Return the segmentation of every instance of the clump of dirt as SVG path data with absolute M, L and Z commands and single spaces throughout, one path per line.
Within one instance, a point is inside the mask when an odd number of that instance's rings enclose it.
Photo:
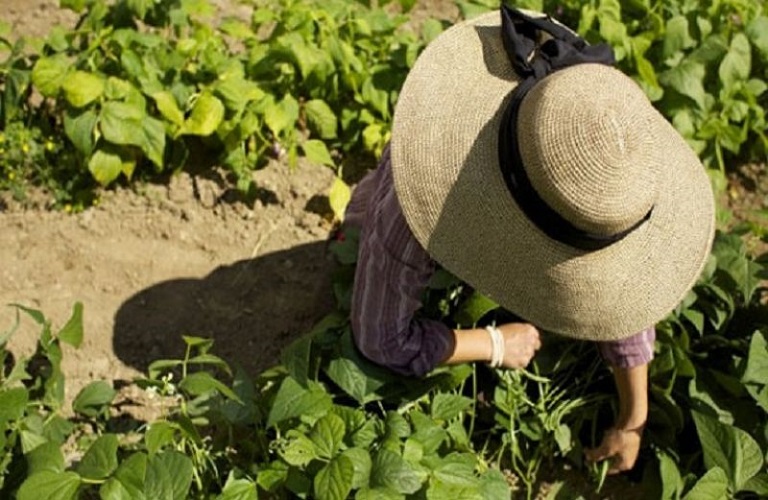
M 724 205 L 731 211 L 732 215 L 730 226 L 749 225 L 754 232 L 745 236 L 748 248 L 753 254 L 760 255 L 768 252 L 768 242 L 763 240 L 768 237 L 768 177 L 766 173 L 766 163 L 747 163 L 741 165 L 728 175 L 728 188 L 723 200 Z

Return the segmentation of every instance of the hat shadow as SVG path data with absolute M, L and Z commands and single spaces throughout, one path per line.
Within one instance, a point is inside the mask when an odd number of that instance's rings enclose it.
M 334 264 L 328 252 L 326 242 L 316 242 L 220 266 L 201 279 L 183 278 L 161 282 L 138 292 L 129 298 L 119 308 L 114 317 L 113 348 L 116 355 L 122 362 L 142 372 L 155 360 L 183 357 L 185 347 L 182 334 L 214 339 L 213 352 L 233 366 L 242 366 L 248 374 L 256 374 L 278 363 L 281 350 L 312 327 L 315 323 L 332 309 L 334 300 L 331 281 Z
M 517 76 L 512 69 L 512 63 L 508 62 L 508 65 L 498 63 L 499 58 L 508 60 L 508 56 L 501 43 L 501 36 L 499 26 L 474 26 L 480 41 L 483 58 L 488 74 L 500 79 L 509 80 L 511 75 L 516 78 Z M 499 42 L 494 44 L 489 43 L 494 37 Z

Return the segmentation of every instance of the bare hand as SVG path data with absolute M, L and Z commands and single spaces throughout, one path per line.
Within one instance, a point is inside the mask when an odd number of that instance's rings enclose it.
M 632 469 L 638 457 L 641 442 L 642 432 L 642 427 L 633 429 L 626 429 L 612 428 L 606 431 L 603 437 L 601 445 L 598 448 L 585 450 L 585 456 L 588 462 L 598 462 L 609 458 L 611 462 L 608 472 L 611 475 Z
M 528 365 L 537 350 L 541 347 L 541 343 L 538 330 L 533 325 L 525 323 L 508 323 L 497 327 L 502 334 L 505 342 L 505 353 L 502 366 L 506 368 L 523 368 Z

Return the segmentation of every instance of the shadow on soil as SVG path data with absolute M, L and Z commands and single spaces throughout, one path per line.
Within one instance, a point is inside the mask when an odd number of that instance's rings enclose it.
M 126 364 L 144 372 L 150 362 L 164 358 L 180 358 L 184 352 L 183 335 L 206 337 L 214 339 L 213 353 L 225 359 L 233 368 L 239 364 L 249 373 L 255 374 L 277 363 L 282 349 L 309 329 L 333 307 L 331 276 L 334 266 L 325 242 L 308 244 L 219 267 L 201 279 L 178 279 L 160 283 L 139 292 L 127 300 L 116 313 L 113 342 L 115 354 Z

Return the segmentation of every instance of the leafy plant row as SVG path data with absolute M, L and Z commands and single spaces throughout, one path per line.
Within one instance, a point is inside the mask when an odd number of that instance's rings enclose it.
M 13 329 L 0 338 L 0 493 L 3 498 L 34 499 L 48 496 L 59 499 L 213 498 L 222 499 L 290 498 L 455 498 L 499 499 L 534 495 L 543 470 L 568 462 L 594 481 L 586 488 L 600 489 L 605 469 L 589 469 L 582 461 L 583 449 L 599 442 L 599 430 L 610 424 L 618 410 L 611 376 L 591 343 L 571 341 L 548 335 L 529 370 L 495 371 L 482 365 L 439 368 L 424 379 L 404 379 L 363 360 L 352 345 L 348 317 L 348 301 L 356 254 L 356 235 L 348 231 L 346 239 L 331 246 L 341 264 L 333 284 L 339 307 L 284 351 L 281 364 L 253 378 L 211 353 L 212 340 L 185 336 L 186 354 L 180 359 L 155 360 L 144 377 L 134 381 L 149 397 L 160 398 L 164 411 L 156 420 L 128 425 L 116 414 L 115 391 L 110 383 L 96 380 L 81 390 L 72 403 L 73 417 L 65 418 L 61 343 L 77 347 L 82 341 L 82 306 L 77 303 L 67 324 L 56 332 L 41 311 L 15 306 L 41 327 L 37 351 L 31 359 L 13 359 L 5 348 Z M 645 499 L 747 498 L 768 495 L 768 341 L 768 324 L 760 281 L 768 275 L 766 263 L 749 258 L 739 237 L 719 234 L 707 269 L 687 299 L 658 329 L 657 355 L 651 365 L 651 409 L 636 477 Z M 502 321 L 507 313 L 442 270 L 430 284 L 424 313 L 457 326 Z M 556 482 L 549 498 L 580 498 L 587 483 Z
M 764 162 L 768 151 L 768 125 L 765 114 L 768 67 L 768 14 L 765 10 L 765 3 L 748 0 L 632 0 L 569 0 L 563 1 L 531 0 L 517 3 L 556 16 L 592 43 L 607 42 L 614 48 L 619 68 L 633 76 L 656 106 L 688 141 L 707 166 L 725 169 L 727 155 Z M 474 15 L 499 6 L 498 0 L 457 1 L 465 15 Z
M 89 203 L 94 179 L 102 186 L 133 177 L 137 170 L 149 176 L 187 168 L 225 165 L 244 192 L 252 186 L 250 172 L 271 157 L 286 157 L 292 165 L 300 154 L 314 162 L 336 168 L 367 155 L 376 155 L 388 140 L 393 107 L 406 73 L 423 47 L 443 30 L 445 24 L 429 18 L 415 32 L 406 14 L 393 14 L 387 2 L 268 0 L 252 0 L 255 11 L 250 20 L 226 19 L 220 23 L 210 21 L 214 11 L 206 0 L 176 0 L 160 3 L 144 0 L 61 0 L 62 5 L 82 14 L 75 29 L 54 28 L 42 43 L 9 42 L 7 27 L 0 35 L 0 44 L 8 55 L 0 65 L 0 121 L 4 128 L 0 158 L 0 186 L 22 192 L 24 180 L 49 186 L 60 202 Z M 516 5 L 550 13 L 574 27 L 591 42 L 607 41 L 614 47 L 621 69 L 634 76 L 661 112 L 667 116 L 709 166 L 724 169 L 730 155 L 764 162 L 768 144 L 765 115 L 768 50 L 768 20 L 763 3 L 749 0 L 637 0 L 625 3 L 618 0 L 519 0 Z M 499 6 L 499 0 L 465 0 L 456 2 L 466 18 Z M 415 2 L 400 0 L 400 10 L 407 12 Z
M 215 11 L 206 0 L 142 1 L 62 0 L 60 5 L 82 13 L 75 29 L 55 28 L 38 47 L 21 40 L 12 44 L 5 33 L 0 41 L 9 55 L 0 65 L 2 92 L 0 122 L 5 127 L 3 153 L 0 157 L 1 186 L 33 176 L 35 181 L 57 186 L 60 199 L 71 200 L 94 179 L 103 186 L 122 178 L 131 179 L 139 167 L 146 172 L 165 173 L 184 168 L 204 167 L 225 165 L 245 192 L 251 187 L 250 171 L 264 164 L 267 157 L 285 157 L 293 165 L 300 153 L 315 163 L 336 167 L 347 155 L 379 153 L 388 139 L 391 110 L 406 72 L 423 46 L 443 28 L 436 20 L 426 22 L 420 34 L 402 28 L 409 18 L 348 1 L 257 1 L 250 21 L 232 18 L 217 23 L 210 20 Z M 402 7 L 409 8 L 414 2 L 401 0 Z M 41 104 L 32 98 L 39 93 L 44 98 Z

